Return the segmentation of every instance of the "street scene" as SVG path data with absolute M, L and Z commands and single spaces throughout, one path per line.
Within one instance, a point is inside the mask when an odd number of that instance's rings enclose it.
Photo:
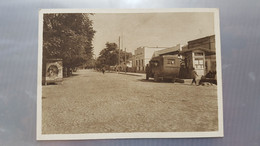
M 42 95 L 40 99 L 42 104 L 41 134 L 74 134 L 97 133 L 159 132 L 214 132 L 219 130 L 219 104 L 217 72 L 222 72 L 217 69 L 216 44 L 217 37 L 214 27 L 214 12 L 182 12 L 176 13 L 169 13 L 50 13 L 43 14 L 43 36 L 42 53 L 42 77 L 41 90 Z
M 216 131 L 218 127 L 217 102 L 217 93 L 216 86 L 200 86 L 190 85 L 191 80 L 188 80 L 187 83 L 176 83 L 166 82 L 158 83 L 151 80 L 145 80 L 145 74 L 126 74 L 123 72 L 118 74 L 114 72 L 104 74 L 93 70 L 79 70 L 70 78 L 66 78 L 61 85 L 53 85 L 43 86 L 42 105 L 42 124 L 42 129 L 44 134 L 59 134 L 92 133 L 137 132 L 179 132 L 202 131 Z

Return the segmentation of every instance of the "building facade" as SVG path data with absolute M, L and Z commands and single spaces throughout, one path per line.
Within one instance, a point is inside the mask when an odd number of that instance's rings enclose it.
M 155 51 L 157 51 L 162 50 L 167 48 L 165 47 L 140 47 L 136 49 L 133 56 L 132 65 L 136 72 L 145 72 L 145 67 L 149 62 L 153 55 Z
M 189 41 L 188 41 L 187 45 L 183 45 L 185 46 L 179 44 L 175 46 L 171 47 L 140 47 L 136 49 L 133 56 L 132 57 L 132 68 L 133 68 L 135 72 L 145 72 L 145 68 L 151 59 L 153 57 L 165 55 L 177 55 L 178 53 L 181 62 L 180 67 L 180 78 L 190 78 L 192 69 L 194 68 L 197 73 L 200 77 L 205 75 L 210 72 L 216 73 L 216 56 L 215 39 L 215 35 L 205 37 L 201 38 Z
M 184 60 L 184 65 L 181 70 L 182 70 L 182 74 L 187 74 L 186 76 L 189 78 L 191 76 L 191 72 L 193 67 L 199 76 L 204 76 L 209 72 L 216 72 L 216 57 L 215 39 L 215 35 L 211 35 L 213 36 L 209 36 L 202 38 L 201 38 L 194 40 L 188 42 L 188 45 L 182 47 L 182 51 L 180 51 L 180 53 L 182 56 Z

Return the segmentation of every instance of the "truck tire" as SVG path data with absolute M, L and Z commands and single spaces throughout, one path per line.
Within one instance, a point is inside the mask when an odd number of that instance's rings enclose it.
M 172 76 L 172 83 L 175 83 L 176 81 L 176 76 Z
M 155 82 L 159 82 L 159 78 L 158 74 L 155 74 L 154 76 L 154 80 Z

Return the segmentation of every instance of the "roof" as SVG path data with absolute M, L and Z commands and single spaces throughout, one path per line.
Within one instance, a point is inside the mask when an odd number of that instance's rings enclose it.
M 211 35 L 209 36 L 208 36 L 196 39 L 189 41 L 188 40 L 188 44 L 201 40 L 208 39 L 213 37 L 214 39 L 215 35 Z
M 170 47 L 160 50 L 154 52 L 153 56 L 157 56 L 168 55 L 175 55 L 179 53 L 181 47 L 179 43 L 178 45 L 171 47 Z
M 207 54 L 205 55 L 214 55 L 216 52 L 214 50 L 210 50 L 202 47 L 198 47 L 196 48 L 184 50 L 179 52 L 179 54 L 183 54 L 189 52 L 199 50 L 203 51 Z

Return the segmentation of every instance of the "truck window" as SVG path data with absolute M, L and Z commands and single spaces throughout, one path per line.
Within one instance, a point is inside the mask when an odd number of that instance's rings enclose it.
M 168 59 L 167 62 L 168 65 L 172 65 L 175 64 L 175 59 Z

